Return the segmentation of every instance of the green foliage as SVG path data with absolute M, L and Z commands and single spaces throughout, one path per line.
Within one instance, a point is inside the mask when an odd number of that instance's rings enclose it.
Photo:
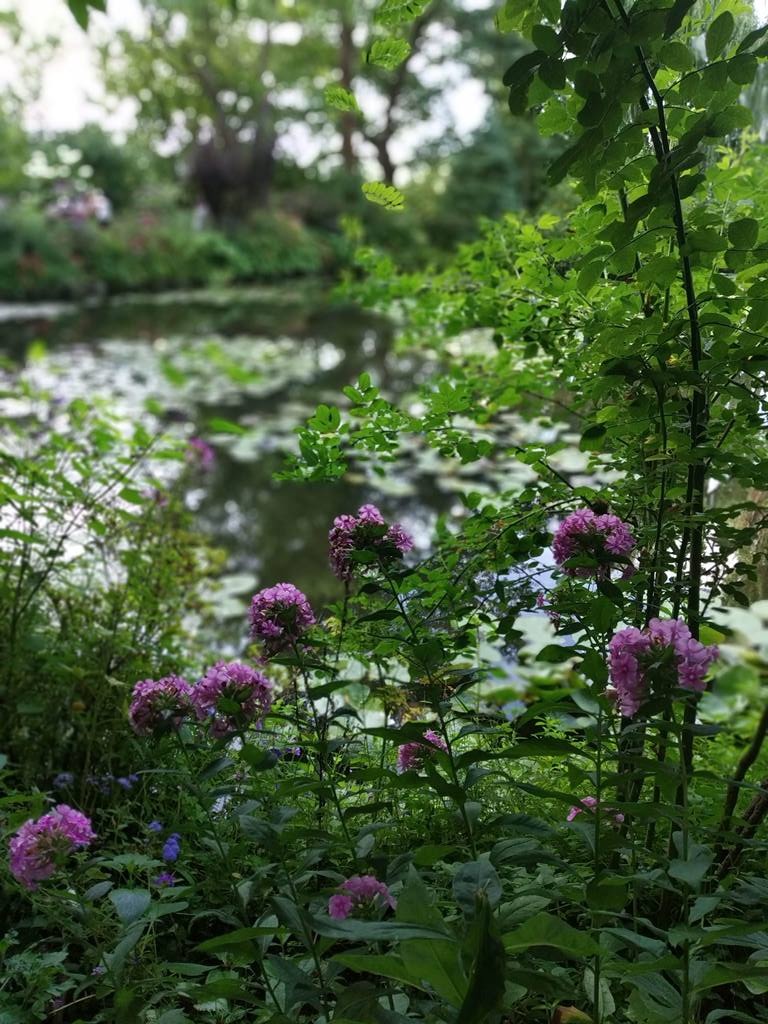
M 364 196 L 371 202 L 384 207 L 389 210 L 398 211 L 404 209 L 405 203 L 405 198 L 400 190 L 391 185 L 381 182 L 370 182 L 363 184 L 362 189 Z
M 25 390 L 16 393 L 17 412 L 3 417 L 0 553 L 0 597 L 3 700 L 9 711 L 0 725 L 0 746 L 23 782 L 48 785 L 58 772 L 76 772 L 79 778 L 112 772 L 123 776 L 134 770 L 129 743 L 110 740 L 115 721 L 121 720 L 129 685 L 177 662 L 185 635 L 180 620 L 198 598 L 193 594 L 205 571 L 205 562 L 195 557 L 195 542 L 186 516 L 175 497 L 160 505 L 154 495 L 150 468 L 184 456 L 180 446 L 152 435 L 139 423 L 127 437 L 122 424 L 78 401 L 58 412 L 58 425 L 53 426 L 54 409 L 43 396 Z
M 227 234 L 211 229 L 195 230 L 188 214 L 144 214 L 139 220 L 132 211 L 105 228 L 90 224 L 73 227 L 54 221 L 27 205 L 0 212 L 0 238 L 4 242 L 0 259 L 0 296 L 10 300 L 74 296 L 102 288 L 114 293 L 232 282 L 275 279 L 320 273 L 345 255 L 341 246 L 333 248 L 321 234 L 307 231 L 286 217 L 266 213 L 252 215 L 247 224 Z
M 403 556 L 387 524 L 370 523 L 344 550 L 352 568 L 334 604 L 281 650 L 245 648 L 244 657 L 267 658 L 275 701 L 260 723 L 248 722 L 235 693 L 222 696 L 219 710 L 236 717 L 232 737 L 214 738 L 203 715 L 146 739 L 151 778 L 134 806 L 97 808 L 98 843 L 28 896 L 36 913 L 10 916 L 4 1001 L 14 1019 L 44 1019 L 52 992 L 89 1001 L 93 1021 L 231 1021 L 461 1024 L 588 1021 L 615 1024 L 691 1024 L 767 1020 L 765 904 L 768 644 L 764 601 L 745 611 L 763 552 L 768 455 L 765 431 L 765 169 L 739 98 L 763 53 L 762 32 L 742 33 L 739 4 L 554 2 L 505 0 L 498 23 L 531 43 L 504 76 L 513 112 L 533 111 L 569 136 L 549 171 L 553 182 L 570 176 L 582 201 L 569 211 L 493 222 L 441 272 L 399 273 L 390 258 L 364 249 L 347 291 L 400 316 L 403 346 L 430 353 L 433 368 L 396 402 L 364 371 L 338 402 L 323 401 L 302 429 L 285 476 L 330 481 L 364 465 L 383 475 L 406 466 L 417 441 L 428 447 L 442 471 L 460 477 L 465 514 L 459 529 L 439 520 L 428 557 Z M 50 545 L 46 527 L 27 513 L 41 471 L 44 493 L 57 463 L 45 451 L 19 455 L 13 445 L 5 457 L 22 476 L 8 497 L 23 510 L 6 539 L 27 553 L 8 560 L 6 601 L 37 584 Z M 618 627 L 642 629 L 657 618 L 685 620 L 694 638 L 724 647 L 703 692 L 678 675 L 680 650 L 650 639 L 629 667 L 609 646 Z M 635 534 L 630 555 L 611 551 L 591 532 L 553 569 L 551 522 L 576 509 L 621 515 Z M 82 507 L 93 458 L 76 450 L 47 516 Z M 371 897 L 340 920 L 327 901 L 359 875 L 376 875 L 398 903 Z M 9 832 L 43 805 L 42 793 L 13 793 L 7 803 Z M 174 886 L 158 882 L 164 837 L 183 833 Z M 94 438 L 106 484 L 115 480 L 115 433 L 102 426 Z M 393 25 L 424 15 L 425 4 L 384 0 L 377 17 Z M 126 485 L 113 514 L 122 530 L 133 526 L 142 496 Z M 621 717 L 606 683 L 624 688 L 644 685 L 639 710 Z M 380 183 L 368 186 L 385 206 L 403 204 Z M 36 610 L 44 625 L 57 609 L 53 597 Z M 172 645 L 154 637 L 149 648 L 158 657 Z

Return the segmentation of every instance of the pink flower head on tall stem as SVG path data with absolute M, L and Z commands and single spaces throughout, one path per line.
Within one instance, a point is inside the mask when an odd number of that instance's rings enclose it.
M 53 875 L 58 864 L 71 852 L 87 847 L 96 837 L 89 818 L 65 804 L 61 804 L 37 820 L 31 819 L 21 826 L 9 844 L 11 872 L 28 890 L 37 889 L 39 882 L 47 879 Z
M 345 514 L 336 517 L 329 533 L 329 561 L 334 574 L 343 581 L 351 581 L 357 568 L 364 568 L 366 563 L 353 557 L 358 553 L 364 552 L 374 556 L 378 564 L 388 565 L 398 560 L 413 547 L 413 540 L 399 523 L 387 524 L 378 508 L 370 503 L 359 507 L 357 515 Z
M 633 717 L 640 709 L 654 684 L 678 686 L 683 689 L 700 692 L 706 688 L 705 678 L 710 665 L 720 656 L 716 645 L 705 645 L 693 638 L 686 623 L 678 619 L 663 619 L 654 618 L 645 630 L 630 627 L 617 631 L 609 643 L 609 664 L 611 685 L 608 692 L 624 717 Z
M 129 709 L 129 720 L 134 730 L 138 735 L 147 736 L 157 732 L 178 729 L 191 710 L 190 697 L 192 688 L 183 678 L 173 675 L 157 680 L 143 680 L 135 684 Z
M 426 760 L 433 758 L 438 750 L 448 753 L 447 743 L 435 730 L 427 729 L 424 733 L 424 739 L 420 741 L 409 742 L 400 746 L 398 750 L 397 761 L 397 769 L 400 773 L 411 770 L 420 770 Z
M 635 539 L 628 524 L 612 513 L 597 514 L 591 508 L 583 508 L 570 513 L 559 526 L 554 536 L 552 550 L 556 564 L 569 576 L 589 578 L 594 576 L 605 578 L 610 575 L 611 561 L 627 558 L 635 548 Z M 598 561 L 597 567 L 587 566 L 565 566 L 566 562 L 579 555 L 592 557 Z M 631 566 L 627 565 L 625 571 L 631 571 Z
M 577 816 L 585 811 L 595 812 L 599 802 L 595 796 L 588 796 L 580 799 L 578 806 L 571 807 L 566 820 L 569 822 L 573 821 Z M 612 819 L 613 824 L 620 825 L 624 822 L 624 815 L 609 807 L 605 807 L 603 813 Z
M 297 642 L 303 633 L 317 621 L 306 596 L 291 583 L 278 583 L 272 587 L 261 590 L 253 596 L 249 615 L 251 636 L 264 642 L 266 656 L 270 656 L 288 649 Z
M 385 908 L 396 909 L 396 903 L 387 886 L 371 875 L 350 877 L 339 886 L 339 892 L 330 898 L 328 908 L 329 916 L 339 921 L 351 916 L 372 917 Z
M 263 718 L 270 710 L 272 699 L 272 684 L 263 674 L 239 662 L 219 662 L 210 668 L 198 683 L 192 688 L 191 700 L 198 719 L 209 724 L 211 734 L 217 738 L 223 738 L 250 724 L 255 724 L 259 727 Z M 221 702 L 239 705 L 237 711 L 222 710 Z

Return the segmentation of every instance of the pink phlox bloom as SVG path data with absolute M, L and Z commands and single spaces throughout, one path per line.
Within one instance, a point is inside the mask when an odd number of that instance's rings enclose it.
M 652 679 L 655 672 L 660 670 L 670 652 L 677 685 L 684 689 L 700 692 L 705 689 L 705 677 L 710 665 L 720 656 L 716 645 L 705 645 L 693 638 L 687 623 L 678 619 L 655 619 L 650 621 L 646 631 L 631 627 L 617 631 L 609 645 L 609 659 L 611 686 L 605 693 L 612 697 L 624 717 L 632 717 L 637 713 L 647 694 L 649 674 Z
M 270 709 L 272 701 L 272 683 L 261 673 L 239 662 L 219 662 L 210 668 L 192 690 L 191 699 L 198 719 L 209 723 L 211 734 L 218 739 L 232 734 L 242 725 L 254 723 L 258 726 Z M 218 710 L 221 699 L 231 700 L 240 706 L 239 715 L 234 715 Z
M 330 898 L 328 911 L 330 916 L 337 919 L 343 919 L 360 910 L 379 910 L 385 908 L 396 909 L 396 901 L 386 885 L 371 875 L 349 877 L 339 886 L 340 892 Z
M 34 891 L 40 882 L 52 876 L 55 871 L 59 859 L 77 849 L 87 847 L 96 838 L 89 817 L 63 803 L 36 820 L 31 819 L 22 825 L 9 843 L 11 873 L 27 888 Z
M 173 675 L 157 680 L 143 680 L 135 684 L 128 713 L 130 724 L 138 735 L 148 736 L 159 729 L 178 728 L 182 721 L 190 711 L 190 699 L 191 687 L 183 678 Z
M 306 629 L 315 624 L 316 620 L 314 613 L 305 594 L 292 584 L 283 582 L 262 590 L 253 596 L 249 615 L 251 636 L 265 642 L 265 652 L 270 656 L 288 648 L 299 639 Z
M 328 907 L 329 917 L 339 920 L 345 919 L 351 914 L 353 907 L 353 901 L 351 897 L 340 893 L 330 897 Z
M 392 524 L 382 533 L 381 528 L 388 526 L 379 509 L 370 503 L 360 507 L 356 516 L 343 514 L 336 517 L 329 533 L 329 559 L 332 570 L 339 579 L 349 581 L 358 567 L 351 555 L 356 551 L 375 551 L 382 562 L 395 560 L 413 548 L 413 540 L 399 523 Z
M 579 554 L 597 555 L 601 552 L 621 558 L 629 556 L 635 546 L 635 540 L 629 525 L 612 513 L 597 514 L 587 507 L 570 513 L 560 525 L 553 538 L 552 549 L 556 564 L 561 567 L 571 558 Z M 596 571 L 590 566 L 565 567 L 564 572 L 572 577 L 592 577 Z M 599 566 L 596 575 L 606 577 L 610 571 L 608 566 Z
M 415 741 L 404 744 L 399 747 L 397 759 L 397 768 L 400 773 L 411 770 L 419 770 L 426 759 L 434 756 L 437 749 L 447 753 L 448 749 L 445 740 L 433 730 L 427 729 L 424 733 L 424 739 L 420 741 Z

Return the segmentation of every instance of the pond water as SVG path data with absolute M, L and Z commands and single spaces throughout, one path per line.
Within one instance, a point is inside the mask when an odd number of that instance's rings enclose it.
M 320 286 L 303 284 L 292 288 L 235 290 L 131 297 L 96 306 L 0 307 L 0 351 L 23 369 L 25 378 L 63 399 L 100 396 L 110 400 L 110 407 L 130 418 L 146 416 L 147 401 L 159 412 L 160 424 L 189 436 L 202 437 L 213 445 L 216 458 L 210 470 L 198 474 L 186 497 L 201 530 L 228 553 L 229 599 L 238 610 L 254 587 L 292 580 L 318 604 L 339 597 L 341 589 L 328 570 L 326 544 L 328 528 L 334 516 L 374 500 L 388 516 L 401 520 L 425 550 L 438 512 L 461 512 L 454 486 L 430 471 L 424 460 L 381 480 L 360 470 L 333 484 L 274 481 L 286 451 L 295 447 L 295 429 L 321 401 L 336 403 L 343 388 L 366 370 L 390 397 L 412 389 L 426 370 L 415 359 L 392 354 L 393 327 L 388 320 L 334 301 Z M 242 436 L 212 434 L 208 425 L 214 417 L 235 421 L 247 430 Z

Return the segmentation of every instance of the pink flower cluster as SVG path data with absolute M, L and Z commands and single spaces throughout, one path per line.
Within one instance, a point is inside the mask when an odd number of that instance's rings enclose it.
M 259 725 L 270 709 L 272 700 L 272 684 L 263 674 L 239 662 L 219 662 L 212 666 L 193 688 L 191 694 L 191 702 L 199 720 L 209 723 L 211 734 L 218 739 L 232 734 L 243 724 L 255 722 Z M 222 700 L 233 702 L 240 707 L 236 714 L 222 710 L 219 705 Z
M 647 695 L 651 682 L 666 680 L 685 689 L 700 692 L 705 689 L 705 677 L 709 667 L 719 656 L 717 645 L 706 646 L 692 637 L 689 627 L 680 619 L 652 619 L 644 631 L 631 626 L 618 631 L 609 643 L 609 661 L 611 685 L 608 691 L 624 717 L 632 717 L 638 712 Z
M 270 588 L 263 589 L 253 596 L 250 611 L 251 636 L 264 642 L 267 656 L 273 655 L 288 648 L 299 639 L 302 633 L 317 621 L 307 598 L 300 590 L 290 583 L 279 583 Z
M 11 873 L 28 889 L 33 890 L 38 887 L 38 883 L 52 876 L 60 860 L 74 850 L 86 847 L 96 838 L 89 818 L 65 804 L 60 804 L 37 820 L 31 819 L 21 826 L 9 844 Z
M 356 552 L 368 551 L 374 553 L 380 562 L 391 563 L 413 548 L 413 540 L 398 522 L 388 526 L 377 506 L 366 504 L 359 508 L 357 515 L 343 514 L 335 518 L 329 534 L 329 559 L 332 570 L 339 579 L 349 582 L 359 564 L 351 556 Z
M 596 570 L 590 566 L 565 567 L 566 574 L 575 577 L 605 576 L 609 574 L 611 557 L 628 557 L 635 546 L 635 539 L 628 524 L 612 513 L 597 514 L 588 507 L 574 511 L 566 517 L 555 533 L 552 548 L 556 565 L 561 566 L 576 555 L 586 555 L 598 559 L 601 563 Z
M 183 678 L 173 675 L 157 680 L 146 679 L 135 684 L 129 711 L 129 720 L 136 734 L 145 736 L 164 729 L 177 729 L 190 710 L 191 687 Z
M 340 892 L 330 898 L 328 908 L 329 917 L 342 921 L 351 915 L 362 913 L 365 917 L 372 912 L 377 912 L 385 908 L 396 909 L 396 903 L 387 886 L 371 875 L 352 877 L 344 881 L 340 887 Z
M 397 758 L 397 771 L 402 772 L 413 770 L 420 770 L 427 758 L 432 758 L 438 749 L 447 753 L 448 749 L 445 740 L 433 730 L 429 729 L 424 732 L 424 740 L 404 744 L 399 747 Z
M 572 821 L 580 814 L 587 810 L 594 813 L 598 805 L 598 801 L 596 797 L 592 796 L 588 796 L 580 799 L 579 806 L 571 807 L 567 817 L 567 821 Z M 624 822 L 624 815 L 607 806 L 604 811 L 612 817 L 614 824 L 619 825 Z

